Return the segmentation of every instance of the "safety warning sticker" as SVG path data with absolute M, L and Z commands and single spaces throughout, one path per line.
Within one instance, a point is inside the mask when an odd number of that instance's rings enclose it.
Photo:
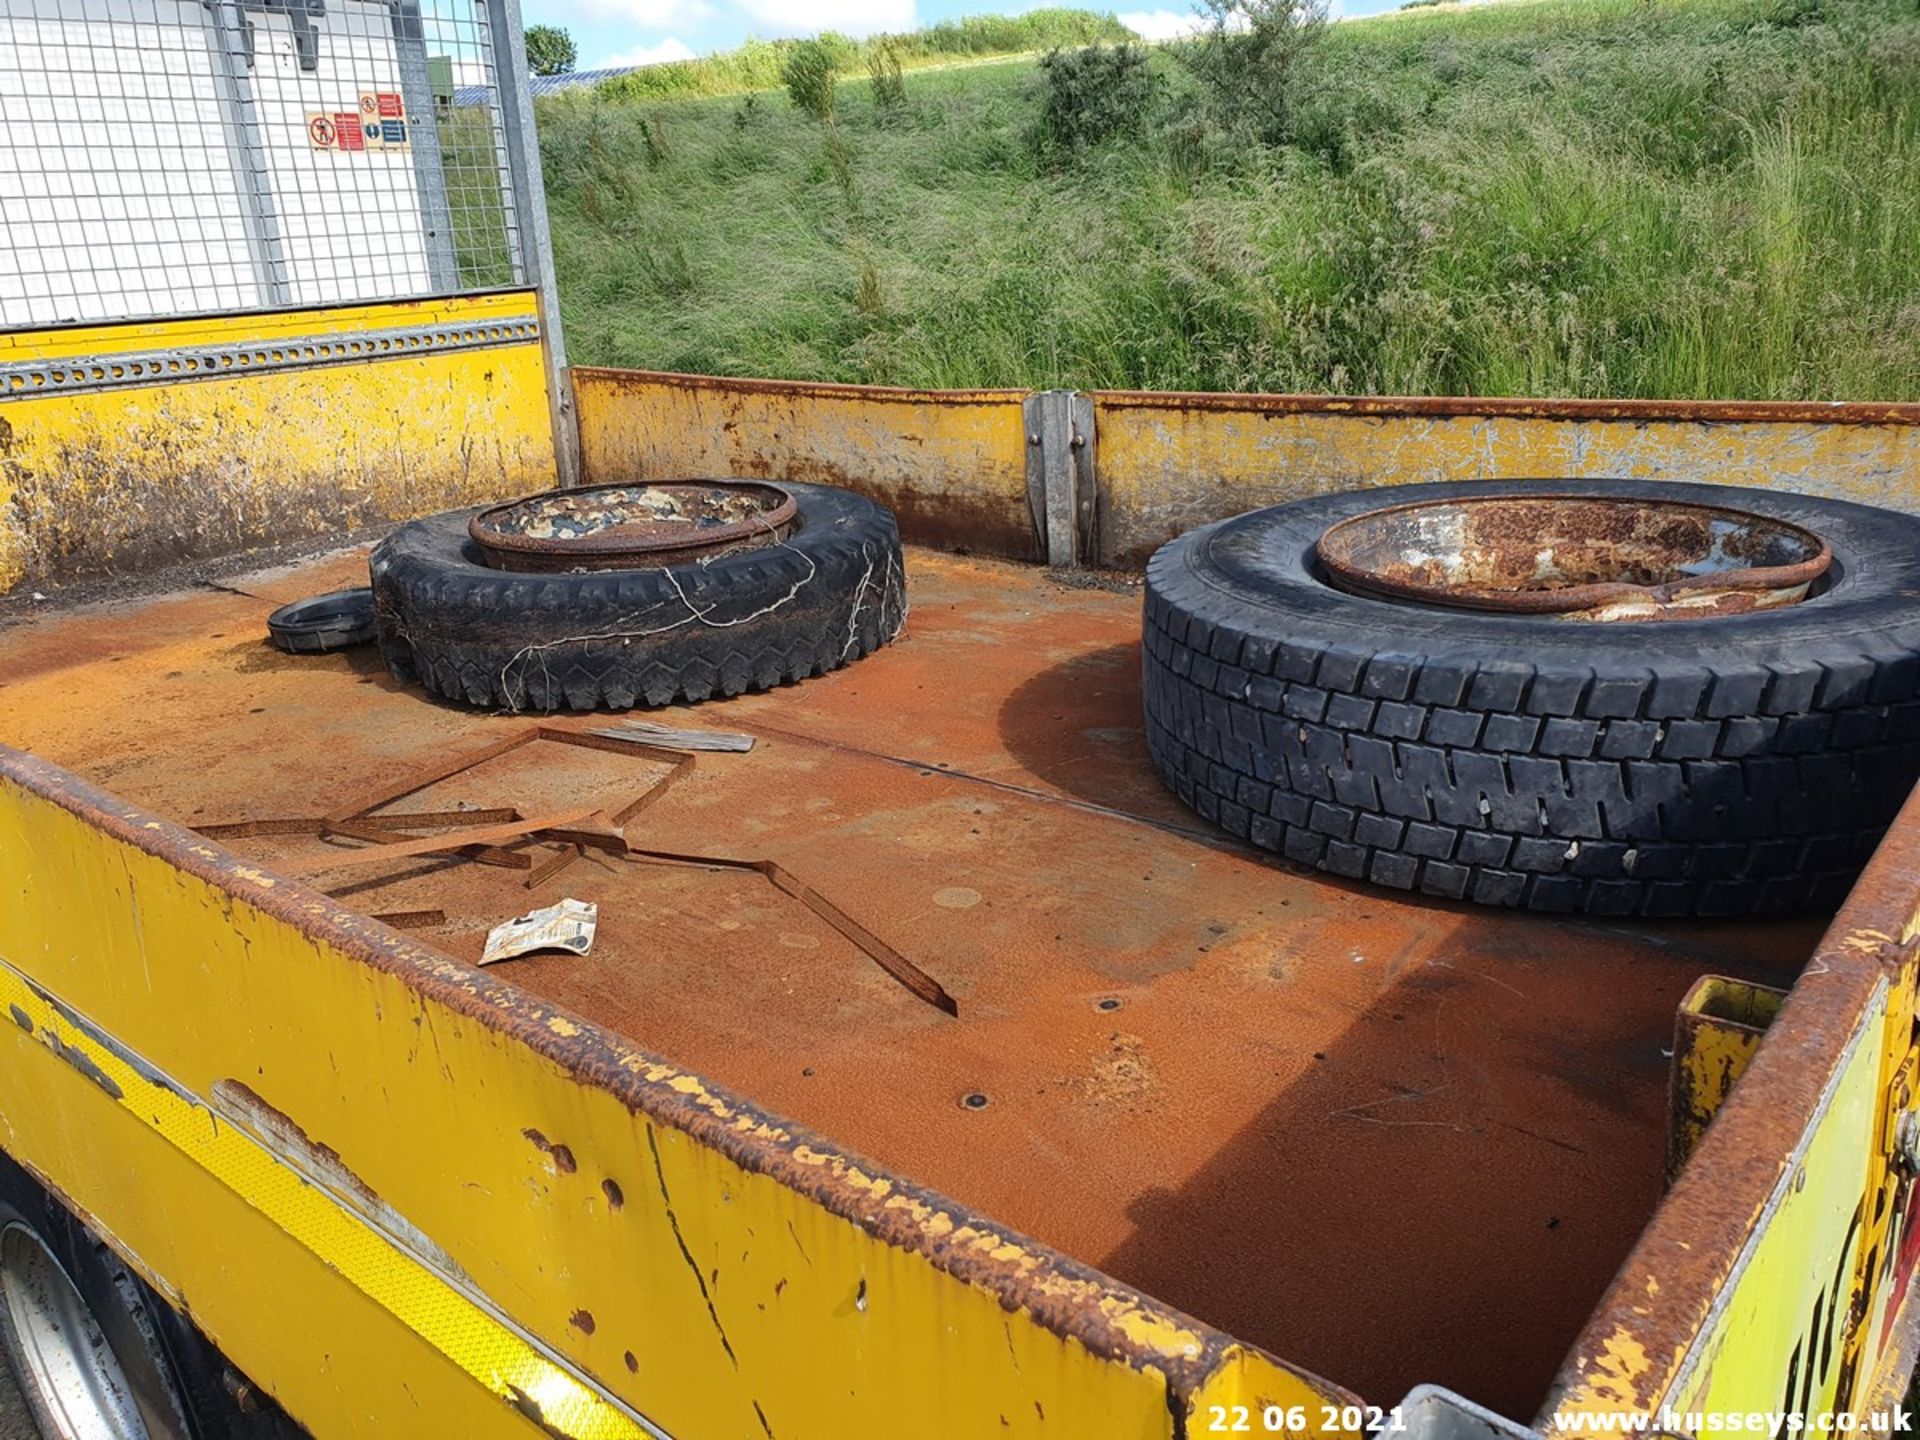
M 364 152 L 370 148 L 386 148 L 388 142 L 387 127 L 391 124 L 398 124 L 402 133 L 397 137 L 401 145 L 405 144 L 404 122 L 383 122 L 376 118 L 369 120 L 359 113 L 343 111 L 327 113 L 311 111 L 307 117 L 307 131 L 312 148 L 316 150 L 336 150 L 344 152 Z
M 360 119 L 367 147 L 371 149 L 405 149 L 409 142 L 407 116 L 402 93 L 365 91 L 359 94 Z

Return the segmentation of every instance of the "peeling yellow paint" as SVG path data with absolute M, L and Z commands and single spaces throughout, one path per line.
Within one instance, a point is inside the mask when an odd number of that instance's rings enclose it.
M 1110 1312 L 1114 1326 L 1133 1343 L 1151 1348 L 1171 1358 L 1192 1358 L 1200 1355 L 1204 1347 L 1199 1337 L 1190 1330 L 1168 1321 L 1160 1316 L 1144 1312 L 1136 1306 L 1115 1300 L 1111 1303 Z
M 537 340 L 479 348 L 406 351 L 321 367 L 194 375 L 152 384 L 89 390 L 12 393 L 0 399 L 0 592 L 20 584 L 127 572 L 273 542 L 324 534 L 549 486 L 555 476 L 543 362 Z M 104 358 L 171 347 L 279 343 L 355 331 L 525 320 L 533 315 L 532 297 L 522 293 L 403 305 L 23 333 L 0 337 L 0 361 L 44 360 L 82 354 Z
M 1842 947 L 1854 953 L 1870 957 L 1895 944 L 1892 938 L 1883 932 L 1872 929 L 1862 929 L 1848 933 L 1840 942 Z
M 1594 1402 L 1634 1410 L 1638 1405 L 1637 1381 L 1652 1370 L 1653 1364 L 1642 1343 L 1621 1327 L 1606 1339 L 1604 1349 L 1588 1370 L 1590 1395 Z

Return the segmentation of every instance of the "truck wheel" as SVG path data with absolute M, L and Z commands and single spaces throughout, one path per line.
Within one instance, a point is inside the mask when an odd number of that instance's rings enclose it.
M 896 522 L 889 510 L 850 492 L 817 485 L 785 484 L 798 505 L 788 533 L 778 543 L 661 567 L 536 573 L 489 568 L 468 529 L 474 511 L 453 512 L 401 526 L 375 549 L 370 562 L 380 646 L 391 672 L 444 698 L 479 706 L 538 711 L 655 706 L 766 689 L 825 673 L 874 650 L 897 635 L 907 613 L 904 570 Z
M 1920 519 L 1866 506 L 1741 488 L 1606 480 L 1422 485 L 1314 498 L 1221 521 L 1162 546 L 1148 565 L 1145 606 L 1144 698 L 1151 757 L 1168 786 L 1204 816 L 1256 845 L 1333 874 L 1455 899 L 1541 910 L 1653 916 L 1727 915 L 1831 909 L 1846 892 L 1920 772 Z M 1640 511 L 1641 537 L 1672 543 L 1692 524 L 1706 548 L 1662 574 L 1634 567 L 1630 545 L 1585 573 L 1542 510 L 1503 538 L 1535 586 L 1587 583 L 1588 618 L 1476 608 L 1562 602 L 1495 592 L 1514 581 L 1461 570 L 1442 512 L 1471 501 L 1547 497 L 1563 507 Z M 1321 548 L 1322 535 L 1341 522 L 1381 516 L 1401 519 L 1401 550 Z M 1798 603 L 1773 577 L 1806 578 L 1809 534 L 1832 558 Z M 1716 588 L 1715 570 L 1745 545 L 1755 589 Z
M 0 1327 L 23 1395 L 42 1434 L 52 1440 L 83 1436 L 140 1437 L 186 1434 L 185 1423 L 166 1383 L 151 1369 L 157 1356 L 141 1353 L 130 1357 L 136 1372 L 143 1366 L 151 1372 L 143 1377 L 170 1413 L 155 1418 L 141 1402 L 136 1386 L 85 1297 L 44 1238 L 18 1215 L 0 1213 Z
M 116 1254 L 7 1156 L 0 1155 L 0 1341 L 40 1434 L 50 1440 L 289 1440 L 302 1433 L 269 1399 L 248 1387 L 201 1334 L 120 1261 Z

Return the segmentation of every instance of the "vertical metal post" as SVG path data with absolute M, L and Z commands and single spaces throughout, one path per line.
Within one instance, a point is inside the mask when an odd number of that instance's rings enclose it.
M 285 249 L 249 69 L 253 48 L 242 0 L 205 0 L 213 24 L 208 35 L 226 144 L 237 187 L 245 237 L 263 308 L 283 308 L 292 304 L 292 292 Z
M 419 0 L 393 0 L 390 6 L 399 80 L 406 112 L 411 155 L 420 205 L 431 291 L 440 296 L 454 293 L 461 287 L 438 125 L 427 69 L 425 34 Z
M 1030 394 L 1023 404 L 1028 440 L 1027 466 L 1029 502 L 1049 567 L 1068 568 L 1097 560 L 1097 481 L 1094 462 L 1094 413 L 1092 396 L 1069 390 L 1055 390 Z
M 503 130 L 509 159 L 523 283 L 531 283 L 536 293 L 546 367 L 558 484 L 569 487 L 579 483 L 579 439 L 564 346 L 543 183 L 525 53 L 519 0 L 485 0 Z

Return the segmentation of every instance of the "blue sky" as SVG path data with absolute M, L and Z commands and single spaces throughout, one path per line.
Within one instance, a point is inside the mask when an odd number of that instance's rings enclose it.
M 814 0 L 802 5 L 785 0 L 521 0 L 526 22 L 560 25 L 571 33 L 579 50 L 579 68 L 658 62 L 730 48 L 751 36 L 766 38 L 806 35 L 825 29 L 861 36 L 881 31 L 898 32 L 969 14 L 1017 13 L 1034 7 L 1033 3 L 993 4 L 991 0 Z M 1116 8 L 1122 21 L 1151 38 L 1165 38 L 1194 23 L 1186 0 L 1125 0 Z M 1396 8 L 1401 0 L 1335 0 L 1335 14 L 1366 15 Z

